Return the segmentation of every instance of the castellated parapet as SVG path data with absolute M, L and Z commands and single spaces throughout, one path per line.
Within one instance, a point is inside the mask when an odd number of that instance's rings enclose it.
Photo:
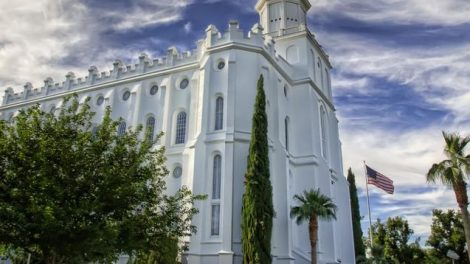
M 187 65 L 197 63 L 204 54 L 214 48 L 232 44 L 238 44 L 257 49 L 265 52 L 274 59 L 279 66 L 290 76 L 295 75 L 292 68 L 285 59 L 277 54 L 274 45 L 275 41 L 270 35 L 263 35 L 263 27 L 258 23 L 254 25 L 250 31 L 245 34 L 239 27 L 238 21 L 233 20 L 229 22 L 228 29 L 225 33 L 221 34 L 217 28 L 213 25 L 209 25 L 206 30 L 206 37 L 196 42 L 197 48 L 192 51 L 181 52 L 175 47 L 168 48 L 166 56 L 152 59 L 147 54 L 143 53 L 138 57 L 138 63 L 133 65 L 126 65 L 119 59 L 114 61 L 112 70 L 105 72 L 100 72 L 96 66 L 90 66 L 88 70 L 88 76 L 82 77 L 76 77 L 73 72 L 68 72 L 65 76 L 65 80 L 60 83 L 54 81 L 51 77 L 47 77 L 44 81 L 44 86 L 35 89 L 29 81 L 24 86 L 23 91 L 19 92 L 15 89 L 8 87 L 5 91 L 2 105 L 4 106 L 27 101 L 53 95 L 74 91 L 78 92 L 82 89 L 96 85 L 107 83 L 119 80 Z

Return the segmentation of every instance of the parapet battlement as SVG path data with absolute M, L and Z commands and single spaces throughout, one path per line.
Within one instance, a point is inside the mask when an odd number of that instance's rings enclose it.
M 126 65 L 120 60 L 114 60 L 112 70 L 101 72 L 94 66 L 90 66 L 88 70 L 88 76 L 76 78 L 74 73 L 70 72 L 65 75 L 65 81 L 56 84 L 50 76 L 44 80 L 44 86 L 35 89 L 29 81 L 25 84 L 22 92 L 17 92 L 9 86 L 5 91 L 2 106 L 54 94 L 58 94 L 73 90 L 78 90 L 95 85 L 145 74 L 197 63 L 209 51 L 228 45 L 234 44 L 243 45 L 260 51 L 264 50 L 272 58 L 277 62 L 277 64 L 287 72 L 293 74 L 292 68 L 288 62 L 276 53 L 274 46 L 274 40 L 268 35 L 263 35 L 263 28 L 258 23 L 254 25 L 250 31 L 245 34 L 239 27 L 238 21 L 230 21 L 227 31 L 222 34 L 214 25 L 209 25 L 206 30 L 206 37 L 196 42 L 197 49 L 191 51 L 179 52 L 176 47 L 172 47 L 168 48 L 166 56 L 153 59 L 143 52 L 138 58 L 138 63 L 131 65 Z

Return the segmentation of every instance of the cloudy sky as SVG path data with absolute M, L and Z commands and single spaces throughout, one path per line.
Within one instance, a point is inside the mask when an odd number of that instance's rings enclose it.
M 442 159 L 443 142 L 441 130 L 457 131 L 470 135 L 470 2 L 465 0 L 311 0 L 312 8 L 309 12 L 309 26 L 329 54 L 335 68 L 332 80 L 343 145 L 345 169 L 351 166 L 356 175 L 361 197 L 361 213 L 366 216 L 362 160 L 366 160 L 368 164 L 394 180 L 397 193 L 390 195 L 371 187 L 372 219 L 398 215 L 406 217 L 417 235 L 425 238 L 429 232 L 432 208 L 456 208 L 453 192 L 440 185 L 427 185 L 424 175 L 433 163 Z M 37 88 L 48 75 L 58 82 L 63 81 L 65 73 L 73 71 L 79 76 L 86 76 L 89 65 L 96 65 L 100 71 L 110 70 L 114 59 L 118 58 L 131 63 L 142 51 L 156 57 L 173 45 L 183 50 L 195 48 L 195 41 L 202 37 L 208 24 L 214 24 L 221 30 L 227 28 L 228 19 L 239 19 L 242 28 L 248 30 L 259 19 L 253 7 L 256 0 L 17 0 L 0 2 L 0 89 L 10 86 L 21 87 L 29 80 Z

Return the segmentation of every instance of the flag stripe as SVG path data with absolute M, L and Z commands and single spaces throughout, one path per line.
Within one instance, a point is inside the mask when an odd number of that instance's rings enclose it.
M 367 184 L 371 184 L 381 189 L 390 194 L 394 194 L 394 188 L 393 181 L 384 175 L 372 169 L 366 165 Z

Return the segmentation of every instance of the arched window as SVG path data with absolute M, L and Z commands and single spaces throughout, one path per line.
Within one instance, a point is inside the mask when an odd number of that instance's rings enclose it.
M 218 97 L 216 100 L 215 115 L 215 130 L 221 130 L 223 127 L 223 106 L 224 102 L 222 97 Z
M 214 158 L 213 163 L 213 172 L 212 191 L 212 198 L 213 200 L 217 200 L 220 199 L 220 195 L 221 191 L 220 192 L 221 186 L 221 157 L 220 155 L 216 155 Z
M 289 149 L 289 119 L 287 116 L 285 119 L 285 145 L 287 152 Z
M 185 112 L 181 112 L 177 115 L 176 126 L 176 133 L 175 144 L 181 144 L 185 143 L 186 129 L 186 114 Z
M 218 236 L 220 228 L 220 208 L 221 186 L 221 177 L 222 169 L 221 167 L 222 163 L 222 159 L 220 155 L 215 155 L 213 162 L 213 169 L 212 192 L 211 215 L 211 236 Z
M 155 124 L 156 122 L 154 117 L 152 116 L 151 116 L 147 118 L 146 125 L 146 133 L 148 141 L 153 141 L 154 133 Z
M 121 122 L 118 127 L 118 136 L 123 136 L 125 134 L 126 130 L 126 123 L 125 121 L 121 121 Z
M 327 135 L 326 118 L 326 114 L 325 110 L 323 106 L 321 106 L 320 109 L 320 116 L 321 134 L 321 141 L 322 155 L 326 160 L 327 154 Z

